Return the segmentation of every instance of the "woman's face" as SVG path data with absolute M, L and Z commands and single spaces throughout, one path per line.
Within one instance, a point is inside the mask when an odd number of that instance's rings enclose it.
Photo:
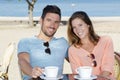
M 83 20 L 79 18 L 76 18 L 72 20 L 72 27 L 74 32 L 80 39 L 84 39 L 84 38 L 88 37 L 88 32 L 89 32 L 88 28 L 89 30 L 89 25 L 86 24 Z

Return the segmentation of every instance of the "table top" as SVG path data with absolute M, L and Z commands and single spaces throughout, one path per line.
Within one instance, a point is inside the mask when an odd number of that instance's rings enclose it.
M 63 78 L 61 79 L 55 79 L 58 80 L 78 80 L 78 79 L 74 77 L 77 75 L 73 74 L 63 74 Z M 32 80 L 43 80 L 45 79 L 41 79 L 39 76 L 38 78 L 34 79 L 36 78 L 29 79 Z M 97 79 L 92 79 L 91 77 L 91 80 L 95 80 Z M 51 80 L 51 79 L 50 78 L 50 80 Z

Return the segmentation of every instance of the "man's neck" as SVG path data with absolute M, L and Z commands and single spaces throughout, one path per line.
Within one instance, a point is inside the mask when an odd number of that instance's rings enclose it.
M 54 37 L 49 37 L 44 34 L 45 33 L 40 32 L 38 36 L 36 36 L 40 39 L 45 40 L 43 41 L 48 41 L 48 42 Z

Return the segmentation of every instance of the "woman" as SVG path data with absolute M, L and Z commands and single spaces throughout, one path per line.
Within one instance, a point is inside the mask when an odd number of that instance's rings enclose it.
M 93 75 L 97 75 L 98 77 L 98 79 L 96 80 L 108 80 L 110 78 L 111 80 L 115 80 L 114 76 L 114 72 L 113 68 L 114 64 L 114 53 L 112 39 L 110 37 L 106 36 L 98 36 L 94 31 L 92 23 L 90 19 L 86 13 L 82 11 L 78 11 L 74 13 L 73 14 L 69 19 L 68 32 L 68 39 L 71 46 L 70 47 L 68 53 L 69 51 L 69 58 L 72 70 L 75 75 L 76 73 L 76 69 L 81 66 L 92 66 L 93 68 Z

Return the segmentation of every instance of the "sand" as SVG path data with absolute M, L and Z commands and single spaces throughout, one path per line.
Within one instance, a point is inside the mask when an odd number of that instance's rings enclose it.
M 23 19 L 22 23 L 18 21 L 18 19 L 15 18 L 11 21 L 13 22 L 9 22 L 12 20 L 8 21 L 5 21 L 7 20 L 0 17 L 0 56 L 1 58 L 4 54 L 4 52 L 7 46 L 10 42 L 15 42 L 16 44 L 16 50 L 17 48 L 17 44 L 19 40 L 26 37 L 30 37 L 38 34 L 40 30 L 40 24 L 37 24 L 36 27 L 28 27 L 27 21 L 26 23 Z M 107 35 L 111 36 L 112 40 L 113 38 L 114 49 L 115 51 L 120 52 L 120 37 L 119 39 L 120 35 L 120 17 L 111 17 L 107 18 L 103 17 L 105 18 L 97 17 L 93 17 L 91 18 L 94 26 L 95 31 L 100 35 Z M 10 79 L 8 80 L 20 80 L 18 64 L 17 63 L 17 56 L 15 53 L 15 57 L 12 60 L 12 61 L 9 73 Z M 66 35 L 67 29 L 67 25 L 61 25 L 58 30 L 56 34 L 54 35 L 57 37 L 65 37 L 67 40 L 67 33 Z M 64 67 L 65 67 L 65 69 L 64 73 L 71 73 L 70 67 L 68 63 L 64 62 L 66 63 Z M 69 18 L 62 18 L 63 20 L 67 20 Z M 19 19 L 22 20 L 22 19 L 23 18 Z M 12 19 L 11 17 L 10 19 Z M 16 21 L 14 20 L 16 19 Z
M 28 37 L 35 35 L 37 35 L 39 33 L 40 29 L 40 24 L 37 24 L 36 27 L 31 28 L 27 26 L 29 25 L 28 24 L 24 22 L 27 22 L 27 18 L 26 17 L 24 18 L 17 18 L 13 17 L 13 18 L 0 17 L 0 54 L 2 54 L 3 53 L 5 48 L 8 44 L 9 42 L 13 41 L 17 43 L 21 38 Z M 119 51 L 120 53 L 120 49 L 117 49 L 120 47 L 117 43 L 116 45 L 116 41 L 118 44 L 119 39 L 120 39 L 119 37 L 120 33 L 119 35 L 120 31 L 120 17 L 91 17 L 91 18 L 93 22 L 94 28 L 97 33 L 101 35 L 104 34 L 102 35 L 106 34 L 104 35 L 110 35 L 112 38 L 114 43 L 115 51 Z M 66 38 L 67 40 L 67 35 L 66 33 L 67 29 L 67 25 L 61 25 L 58 30 L 56 34 L 55 35 L 56 37 L 60 37 L 62 36 Z M 64 20 L 64 21 L 68 19 L 68 17 L 63 17 L 62 20 Z M 35 20 L 39 20 L 39 18 L 35 18 Z

